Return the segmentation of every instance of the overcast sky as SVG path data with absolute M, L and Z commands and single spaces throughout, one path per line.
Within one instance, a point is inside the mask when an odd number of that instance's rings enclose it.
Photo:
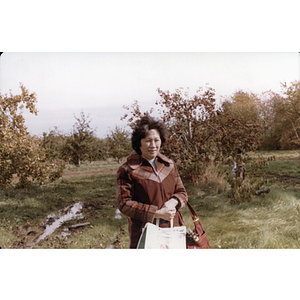
M 192 93 L 196 91 L 197 87 L 207 84 L 216 90 L 216 98 L 218 102 L 222 96 L 229 95 L 240 89 L 253 92 L 258 94 L 270 89 L 276 92 L 281 92 L 280 83 L 285 82 L 289 83 L 299 79 L 300 64 L 299 60 L 300 56 L 298 52 L 273 53 L 245 52 L 202 53 L 154 52 L 145 53 L 111 52 L 98 53 L 36 52 L 20 53 L 16 52 L 4 52 L 0 58 L 0 92 L 4 94 L 12 90 L 13 94 L 20 93 L 19 83 L 22 82 L 29 91 L 37 94 L 39 113 L 37 117 L 26 113 L 26 122 L 29 132 L 39 135 L 52 129 L 56 126 L 67 134 L 75 123 L 74 114 L 79 117 L 81 110 L 92 119 L 91 126 L 97 129 L 97 136 L 103 137 L 117 125 L 126 125 L 119 118 L 126 112 L 121 106 L 131 104 L 134 100 L 138 100 L 143 110 L 147 110 L 155 106 L 155 101 L 159 99 L 157 88 L 173 91 L 178 87 L 190 88 Z

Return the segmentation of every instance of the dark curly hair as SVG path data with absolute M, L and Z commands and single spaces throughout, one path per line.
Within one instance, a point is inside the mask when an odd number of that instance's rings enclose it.
M 154 129 L 158 130 L 158 131 L 160 135 L 161 142 L 161 146 L 164 144 L 168 136 L 168 132 L 166 127 L 163 121 L 150 116 L 151 115 L 145 115 L 137 122 L 133 130 L 131 139 L 132 147 L 140 156 L 142 154 L 140 149 L 141 145 L 141 139 L 145 138 L 146 135 L 149 130 Z

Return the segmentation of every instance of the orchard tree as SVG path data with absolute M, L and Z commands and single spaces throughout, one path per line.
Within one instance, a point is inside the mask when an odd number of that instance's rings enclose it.
M 59 131 L 57 127 L 53 127 L 55 128 L 48 133 L 43 132 L 43 136 L 41 142 L 41 146 L 45 149 L 47 158 L 52 159 L 52 158 L 61 159 L 62 157 L 62 150 L 64 145 L 66 141 L 66 137 L 64 133 Z
M 230 113 L 234 118 L 238 119 L 242 119 L 246 122 L 260 121 L 260 113 L 259 109 L 260 99 L 256 94 L 250 92 L 248 93 L 242 90 L 239 90 L 232 95 L 227 98 L 223 103 L 223 109 Z
M 89 116 L 85 116 L 84 112 L 81 112 L 79 117 L 74 116 L 76 121 L 73 127 L 72 131 L 70 135 L 66 137 L 65 142 L 62 148 L 62 157 L 67 161 L 79 167 L 80 167 L 82 161 L 89 158 L 89 154 L 94 151 L 95 143 L 93 143 L 95 139 L 94 130 L 90 127 L 90 123 Z
M 263 132 L 263 124 L 260 111 L 260 99 L 256 94 L 243 92 L 245 91 L 239 90 L 222 103 L 221 107 L 220 120 L 222 128 L 224 129 L 225 135 L 222 139 L 222 145 L 230 151 L 233 158 L 236 158 L 237 152 L 233 149 L 242 148 L 245 152 L 254 151 L 259 147 L 261 136 Z
M 116 126 L 114 130 L 110 130 L 110 134 L 108 134 L 106 139 L 109 152 L 109 155 L 114 158 L 118 160 L 118 163 L 124 157 L 129 155 L 132 150 L 131 146 L 130 133 L 123 128 L 118 126 Z
M 154 109 L 152 107 L 150 110 L 143 113 L 140 108 L 140 106 L 137 100 L 134 100 L 133 104 L 129 105 L 123 105 L 123 108 L 128 111 L 125 115 L 120 118 L 121 120 L 125 120 L 127 121 L 127 125 L 132 129 L 133 129 L 136 123 L 141 117 L 152 113 Z
M 283 91 L 283 95 L 280 100 L 275 103 L 274 108 L 274 120 L 276 125 L 275 131 L 280 133 L 280 144 L 283 149 L 300 149 L 300 81 L 294 81 L 288 86 L 286 83 L 282 84 Z
M 219 109 L 216 107 L 215 92 L 212 88 L 205 86 L 204 88 L 200 87 L 194 96 L 190 96 L 189 89 L 178 88 L 174 93 L 158 89 L 160 99 L 156 103 L 159 107 L 159 112 L 160 116 L 166 124 L 169 131 L 169 137 L 162 151 L 176 162 L 182 177 L 193 181 L 202 176 L 208 164 L 212 163 L 216 164 L 229 158 L 233 159 L 237 152 L 237 148 L 241 146 L 247 151 L 256 149 L 259 143 L 259 136 L 257 124 L 251 123 L 245 123 L 243 119 L 233 117 L 230 111 L 223 108 Z M 142 114 L 136 101 L 131 107 L 131 115 L 125 115 L 122 119 L 127 119 L 131 127 Z M 130 107 L 126 108 L 130 111 Z
M 231 143 L 235 144 L 236 149 L 238 145 L 247 151 L 256 150 L 260 143 L 259 140 L 263 131 L 261 114 L 260 113 L 260 98 L 255 93 L 249 93 L 239 90 L 225 100 L 221 106 L 221 117 L 220 117 L 222 124 L 225 128 L 227 136 L 224 140 L 225 144 Z
M 52 180 L 61 176 L 64 166 L 61 162 L 52 160 L 53 161 L 46 160 L 45 150 L 40 145 L 40 139 L 34 136 L 30 136 L 27 131 L 24 118 L 22 114 L 24 108 L 28 109 L 32 114 L 37 115 L 37 110 L 35 106 L 37 101 L 35 92 L 30 94 L 24 85 L 20 84 L 21 91 L 21 95 L 14 95 L 11 93 L 3 95 L 0 94 L 0 185 L 4 186 L 12 184 L 13 175 L 19 177 L 18 186 L 23 187 L 30 184 L 35 181 L 42 183 L 48 179 Z
M 237 154 L 237 149 L 242 146 L 246 151 L 255 150 L 259 143 L 258 125 L 233 116 L 229 111 L 225 111 L 216 107 L 215 90 L 207 86 L 204 88 L 200 87 L 194 96 L 189 96 L 188 90 L 179 89 L 173 94 L 159 90 L 158 89 L 161 99 L 157 104 L 161 106 L 160 112 L 170 131 L 170 137 L 166 146 L 165 152 L 178 162 L 184 176 L 188 177 L 193 180 L 204 173 L 205 169 L 209 163 L 216 163 L 229 159 L 235 159 Z
M 105 139 L 101 139 L 95 136 L 94 135 L 91 139 L 91 143 L 89 151 L 87 154 L 87 159 L 91 162 L 93 161 L 104 160 L 108 158 L 108 148 L 107 143 Z
M 160 106 L 159 111 L 161 117 L 167 126 L 170 134 L 163 150 L 163 152 L 177 163 L 180 172 L 182 176 L 192 180 L 196 179 L 199 175 L 203 174 L 207 164 L 217 158 L 215 137 L 219 130 L 217 124 L 218 120 L 218 116 L 216 112 L 215 97 L 215 93 L 213 89 L 209 87 L 199 88 L 194 96 L 189 96 L 189 89 L 185 90 L 181 87 L 172 93 L 158 89 L 160 100 L 155 103 Z
M 282 96 L 270 90 L 262 93 L 259 108 L 261 124 L 261 129 L 262 133 L 261 138 L 261 144 L 259 149 L 266 150 L 278 150 L 281 148 L 280 141 L 282 133 L 282 128 L 276 125 L 275 118 L 275 107 L 277 107 L 278 103 L 282 102 Z
M 67 146 L 70 141 L 70 136 L 67 135 L 60 131 L 56 127 L 48 133 L 44 133 L 41 141 L 41 145 L 46 151 L 46 157 L 49 158 L 63 159 L 67 161 L 67 162 L 71 161 L 71 157 L 69 152 L 66 153 Z M 106 159 L 108 150 L 107 149 L 105 140 L 92 135 L 89 141 L 89 150 L 84 157 L 90 161 L 90 162 L 103 159 Z

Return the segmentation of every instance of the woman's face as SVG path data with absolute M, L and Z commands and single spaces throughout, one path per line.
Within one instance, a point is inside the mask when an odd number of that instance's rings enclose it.
M 141 145 L 140 149 L 142 153 L 142 156 L 147 159 L 154 159 L 158 154 L 160 150 L 161 144 L 160 134 L 159 133 L 157 129 L 152 129 L 148 131 L 145 137 L 146 138 L 141 139 Z

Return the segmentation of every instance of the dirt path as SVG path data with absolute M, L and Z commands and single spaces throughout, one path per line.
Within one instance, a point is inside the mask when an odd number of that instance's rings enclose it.
M 294 176 L 283 174 L 285 175 L 269 172 L 264 174 L 265 178 L 269 179 L 273 179 L 275 184 L 282 187 L 290 186 L 298 188 L 300 185 L 300 178 L 296 176 Z
M 62 178 L 69 178 L 74 176 L 95 175 L 103 175 L 112 174 L 116 174 L 116 171 L 112 170 L 114 171 L 87 171 L 73 172 L 69 172 L 65 174 L 63 174 Z

